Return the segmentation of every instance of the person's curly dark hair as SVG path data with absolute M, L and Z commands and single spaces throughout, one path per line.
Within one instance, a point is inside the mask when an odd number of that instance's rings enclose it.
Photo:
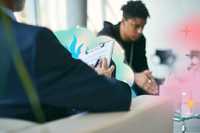
M 146 19 L 149 17 L 150 17 L 148 10 L 143 2 L 139 0 L 134 1 L 130 0 L 132 1 L 128 1 L 127 4 L 123 5 L 121 8 L 121 9 L 123 12 L 123 16 L 125 19 L 137 17 L 141 18 Z

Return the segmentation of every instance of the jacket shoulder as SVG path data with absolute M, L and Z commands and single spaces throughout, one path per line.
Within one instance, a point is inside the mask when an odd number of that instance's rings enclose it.
M 34 33 L 37 32 L 35 33 L 40 32 L 51 32 L 48 28 L 39 26 L 32 25 L 23 23 L 15 22 L 13 22 L 14 28 L 15 26 L 17 31 L 18 30 L 22 31 L 23 30 L 25 32 L 30 32 Z
M 98 33 L 99 37 L 101 35 L 105 35 L 113 37 L 114 35 L 114 25 L 111 23 L 107 21 L 105 21 L 103 27 L 103 29 Z

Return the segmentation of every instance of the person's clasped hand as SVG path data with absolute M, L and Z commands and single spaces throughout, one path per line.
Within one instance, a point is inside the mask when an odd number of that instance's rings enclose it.
M 139 73 L 135 73 L 134 75 L 135 81 L 136 84 L 143 89 L 148 93 L 154 95 L 158 94 L 158 86 L 152 75 L 152 74 L 149 70 L 145 70 L 145 71 Z

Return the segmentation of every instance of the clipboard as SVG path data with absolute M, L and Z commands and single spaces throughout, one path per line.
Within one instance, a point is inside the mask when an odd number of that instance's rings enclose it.
M 97 65 L 99 60 L 103 58 L 106 58 L 107 60 L 108 67 L 110 65 L 112 57 L 114 44 L 114 41 L 109 40 L 109 41 L 102 42 L 98 44 L 97 45 L 95 48 L 89 50 L 84 53 L 82 53 L 79 55 L 79 59 L 81 60 L 90 66 L 95 66 Z

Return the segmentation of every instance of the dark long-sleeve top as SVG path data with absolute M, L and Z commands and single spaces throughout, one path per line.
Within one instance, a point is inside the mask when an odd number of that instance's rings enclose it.
M 139 39 L 135 41 L 127 42 L 123 41 L 121 37 L 120 36 L 120 23 L 116 25 L 114 25 L 108 22 L 104 22 L 104 28 L 97 34 L 100 35 L 106 35 L 111 37 L 115 39 L 122 47 L 125 51 L 125 55 L 127 63 L 129 64 L 134 71 L 135 72 L 141 72 L 147 69 L 148 69 L 146 54 L 146 40 L 143 34 Z M 131 56 L 131 51 L 133 51 L 132 54 Z

